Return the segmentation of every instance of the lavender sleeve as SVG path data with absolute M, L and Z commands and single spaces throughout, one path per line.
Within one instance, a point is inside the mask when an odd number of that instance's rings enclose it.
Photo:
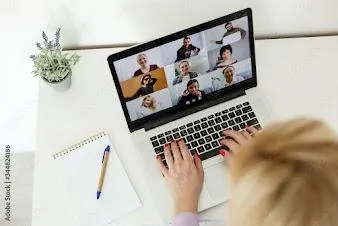
M 183 212 L 178 214 L 174 217 L 172 226 L 199 226 L 199 219 L 197 214 L 189 212 Z

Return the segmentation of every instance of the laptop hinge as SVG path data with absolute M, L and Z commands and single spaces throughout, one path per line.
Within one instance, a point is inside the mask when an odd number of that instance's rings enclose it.
M 245 90 L 238 90 L 240 91 L 233 92 L 230 94 L 219 97 L 214 100 L 209 100 L 203 104 L 199 105 L 198 106 L 181 111 L 169 116 L 163 117 L 160 119 L 149 122 L 144 126 L 145 131 L 148 131 L 155 128 L 170 122 L 181 118 L 194 113 L 205 109 L 225 102 L 239 97 L 242 96 L 246 95 Z

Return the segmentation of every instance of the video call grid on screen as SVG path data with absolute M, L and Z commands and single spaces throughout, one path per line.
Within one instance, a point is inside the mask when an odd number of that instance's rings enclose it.
M 136 120 L 178 105 L 181 107 L 188 107 L 206 98 L 211 93 L 252 78 L 251 52 L 250 51 L 248 16 L 237 19 L 162 45 L 119 60 L 114 62 L 115 69 L 121 88 L 123 96 L 129 115 L 131 122 Z

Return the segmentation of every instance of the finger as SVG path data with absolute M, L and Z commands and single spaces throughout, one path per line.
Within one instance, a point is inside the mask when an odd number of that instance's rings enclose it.
M 202 162 L 200 158 L 196 153 L 194 156 L 194 163 L 198 171 L 198 172 L 203 173 L 204 173 Z
M 169 144 L 165 144 L 164 149 L 164 153 L 167 164 L 169 169 L 172 169 L 173 168 L 173 164 L 174 162 L 172 154 L 170 149 L 170 145 Z
M 161 156 L 157 156 L 156 159 L 157 162 L 160 169 L 160 170 L 165 177 L 169 176 L 168 175 L 168 171 L 169 171 L 167 167 L 165 166 L 160 157 Z
M 245 129 L 250 133 L 254 135 L 258 133 L 259 133 L 259 129 L 258 131 L 254 126 L 250 126 Z
M 222 145 L 227 146 L 233 153 L 239 146 L 239 144 L 234 141 L 235 140 L 224 138 L 226 139 L 222 139 L 220 142 Z
M 176 163 L 180 163 L 182 161 L 182 157 L 181 152 L 179 149 L 178 145 L 176 141 L 174 141 L 171 143 L 171 147 L 172 155 L 173 153 L 174 164 Z
M 224 133 L 227 137 L 228 136 L 238 143 L 241 144 L 247 143 L 246 142 L 246 140 L 242 134 L 236 131 L 228 129 L 228 130 L 223 131 L 223 135 Z
M 244 130 L 240 132 L 242 133 L 242 134 L 247 140 L 251 140 L 252 138 L 248 131 Z
M 190 160 L 191 162 L 191 156 L 189 151 L 183 139 L 181 139 L 177 141 L 179 146 L 179 150 L 180 149 L 183 160 Z
M 221 149 L 220 151 L 219 149 L 219 154 L 223 156 L 225 158 L 229 158 L 231 156 L 229 152 L 230 151 L 224 150 L 226 149 Z

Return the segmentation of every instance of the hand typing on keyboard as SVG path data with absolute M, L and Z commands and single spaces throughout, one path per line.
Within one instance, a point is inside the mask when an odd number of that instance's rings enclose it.
M 167 181 L 171 191 L 174 200 L 176 213 L 185 212 L 190 212 L 197 213 L 198 202 L 199 196 L 202 189 L 203 182 L 204 178 L 204 173 L 201 160 L 196 153 L 193 157 L 192 157 L 184 141 L 181 138 L 180 140 L 171 142 L 170 144 L 166 144 L 164 148 L 164 154 L 166 162 L 168 167 L 165 166 L 160 157 L 157 157 L 157 161 L 159 165 L 161 171 Z

